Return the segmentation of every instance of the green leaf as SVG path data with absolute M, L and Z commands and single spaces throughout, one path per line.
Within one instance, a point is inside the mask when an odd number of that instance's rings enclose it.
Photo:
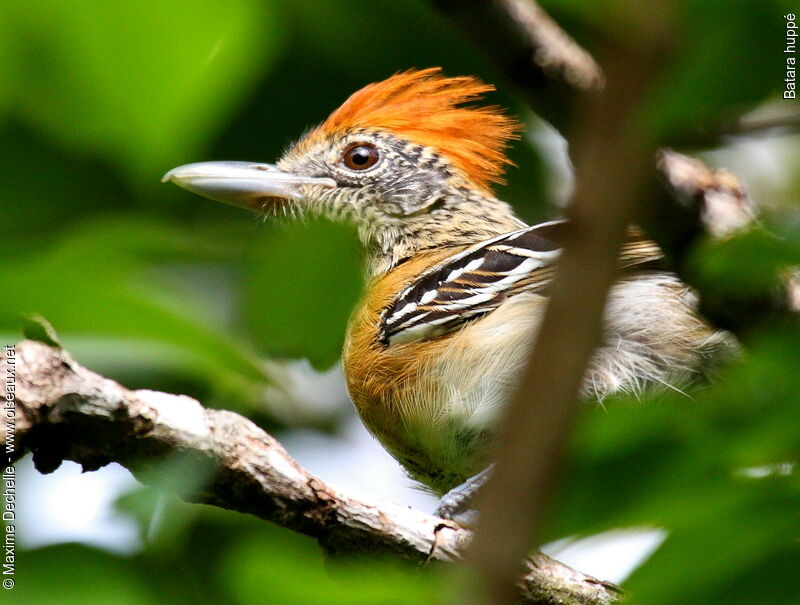
M 169 2 L 110 0 L 106 2 L 44 0 L 36 4 L 4 0 L 0 21 L 8 23 L 10 53 L 3 58 L 13 62 L 14 86 L 4 91 L 15 114 L 37 127 L 62 146 L 80 154 L 97 153 L 111 157 L 127 173 L 156 179 L 181 159 L 194 156 L 206 144 L 275 59 L 282 45 L 282 29 L 268 3 L 251 0 L 206 0 Z
M 39 315 L 30 315 L 25 318 L 23 331 L 26 339 L 38 341 L 56 348 L 62 348 L 55 330 L 51 324 L 43 317 Z
M 545 0 L 544 7 L 563 25 L 575 24 L 573 34 L 583 34 L 579 41 L 591 50 L 603 36 L 611 38 L 611 43 L 634 52 L 647 43 L 650 32 L 642 33 L 640 22 L 645 21 L 657 34 L 668 33 L 670 47 L 661 53 L 661 72 L 645 99 L 637 127 L 660 145 L 673 145 L 702 136 L 782 90 L 785 73 L 785 21 L 786 3 L 775 1 L 730 0 L 724 3 L 707 0 L 678 0 L 667 3 L 655 11 L 644 3 L 632 3 L 625 0 L 602 0 L 590 3 L 582 0 Z
M 227 332 L 194 292 L 175 283 L 158 278 L 147 259 L 174 256 L 178 251 L 203 250 L 204 244 L 188 235 L 181 236 L 175 230 L 157 222 L 136 221 L 91 221 L 34 257 L 27 257 L 16 264 L 14 271 L 0 273 L 0 288 L 4 293 L 4 304 L 0 310 L 0 327 L 13 331 L 21 314 L 36 313 L 46 317 L 58 328 L 68 344 L 72 336 L 100 336 L 132 340 L 146 340 L 176 347 L 213 381 L 250 380 L 263 381 L 264 377 L 258 360 L 246 344 Z
M 755 228 L 723 241 L 705 240 L 694 252 L 690 261 L 692 270 L 699 279 L 703 289 L 722 297 L 752 298 L 777 291 L 780 286 L 780 278 L 789 267 L 800 263 L 800 238 L 795 234 L 789 237 L 779 237 L 763 229 Z
M 701 133 L 718 125 L 720 120 L 733 118 L 782 89 L 785 75 L 783 13 L 780 3 L 769 0 L 761 2 L 738 0 L 715 2 L 704 0 L 685 0 L 672 4 L 678 16 L 678 25 L 674 40 L 674 57 L 650 95 L 649 101 L 643 111 L 645 128 L 652 131 L 655 140 L 667 145 L 689 133 Z
M 695 503 L 695 514 L 687 514 L 682 527 L 672 530 L 668 539 L 649 561 L 634 574 L 626 585 L 633 595 L 631 603 L 665 605 L 678 602 L 693 605 L 717 603 L 735 604 L 764 603 L 791 603 L 797 591 L 788 578 L 792 576 L 800 549 L 796 541 L 787 538 L 798 530 L 796 498 L 774 497 L 755 493 L 752 498 L 726 499 L 719 502 L 720 506 L 710 507 L 703 502 Z M 785 597 L 773 599 L 766 595 Z M 757 571 L 764 575 L 753 577 Z
M 322 602 L 332 605 L 433 605 L 443 601 L 436 589 L 435 576 L 410 566 L 403 567 L 395 561 L 386 561 L 380 558 L 360 558 L 347 564 L 323 566 L 322 554 L 319 547 L 309 540 L 283 532 L 274 532 L 272 539 L 254 538 L 243 540 L 229 550 L 221 575 L 227 580 L 238 605 L 277 603 L 284 605 L 315 605 Z
M 65 544 L 21 553 L 17 563 L 16 585 L 13 590 L 4 590 L 11 603 L 24 603 L 28 605 L 62 605 L 67 602 L 73 605 L 149 605 L 163 602 L 151 587 L 149 582 L 137 572 L 126 558 L 112 555 L 79 545 Z
M 245 285 L 247 294 L 245 311 L 248 332 L 253 334 L 265 352 L 270 356 L 307 358 L 318 367 L 330 366 L 341 354 L 346 322 L 357 300 L 361 285 L 361 251 L 352 229 L 324 221 L 313 221 L 293 224 L 283 224 L 265 232 L 263 238 L 253 248 Z
M 575 438 L 546 539 L 571 535 L 589 535 L 617 527 L 646 526 L 663 528 L 669 537 L 662 547 L 635 573 L 625 587 L 632 591 L 635 603 L 709 603 L 791 602 L 758 598 L 757 594 L 784 595 L 795 589 L 792 574 L 769 573 L 762 587 L 751 582 L 767 569 L 784 570 L 796 564 L 800 486 L 796 470 L 797 454 L 800 450 L 800 424 L 796 421 L 800 400 L 800 375 L 796 370 L 800 340 L 800 326 L 796 320 L 761 329 L 740 358 L 723 371 L 714 384 L 687 390 L 688 397 L 677 393 L 646 394 L 636 399 L 620 395 L 606 400 L 603 409 L 586 409 Z

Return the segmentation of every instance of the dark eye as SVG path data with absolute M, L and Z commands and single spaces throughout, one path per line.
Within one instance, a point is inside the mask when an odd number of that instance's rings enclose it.
M 344 164 L 348 169 L 356 171 L 365 170 L 375 165 L 380 158 L 379 153 L 375 146 L 369 143 L 354 143 L 346 148 L 342 156 Z

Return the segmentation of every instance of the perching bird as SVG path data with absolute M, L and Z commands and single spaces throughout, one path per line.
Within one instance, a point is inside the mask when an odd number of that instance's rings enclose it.
M 407 71 L 360 89 L 318 127 L 303 137 L 274 165 L 239 162 L 212 162 L 186 165 L 170 171 L 164 178 L 203 196 L 265 213 L 309 212 L 356 224 L 368 258 L 368 279 L 364 296 L 350 319 L 342 358 L 350 396 L 365 425 L 411 476 L 441 496 L 487 467 L 487 446 L 497 414 L 516 383 L 531 347 L 545 306 L 565 222 L 554 221 L 530 227 L 521 221 L 508 204 L 496 198 L 491 189 L 509 163 L 504 150 L 521 128 L 498 108 L 470 105 L 494 88 L 472 77 L 447 78 L 434 68 Z M 655 244 L 631 230 L 620 256 L 620 275 L 607 303 L 603 344 L 595 353 L 584 382 L 585 397 L 601 397 L 616 391 L 637 391 L 652 382 L 675 387 L 701 375 L 718 352 L 730 346 L 729 336 L 712 328 L 696 314 L 693 294 L 671 273 L 659 266 L 663 255 Z

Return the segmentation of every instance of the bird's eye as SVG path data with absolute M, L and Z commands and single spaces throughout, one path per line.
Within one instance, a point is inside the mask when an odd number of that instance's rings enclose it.
M 344 165 L 350 170 L 359 171 L 368 169 L 375 165 L 380 158 L 380 154 L 375 146 L 369 143 L 354 143 L 346 148 L 343 153 L 342 157 Z

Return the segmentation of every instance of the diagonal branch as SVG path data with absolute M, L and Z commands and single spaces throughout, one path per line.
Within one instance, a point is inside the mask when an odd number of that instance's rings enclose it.
M 570 116 L 565 107 L 574 103 L 578 94 L 601 91 L 604 84 L 604 75 L 599 65 L 589 53 L 579 45 L 533 0 L 434 0 L 433 4 L 467 35 L 473 44 L 484 51 L 506 77 L 509 83 L 522 93 L 532 109 L 559 129 L 564 129 Z
M 458 560 L 471 538 L 471 532 L 451 522 L 396 504 L 358 499 L 328 485 L 301 467 L 274 438 L 246 418 L 229 411 L 207 409 L 190 397 L 145 390 L 133 391 L 82 367 L 65 351 L 37 341 L 24 341 L 0 356 L 0 367 L 15 367 L 16 417 L 10 422 L 3 413 L 0 428 L 4 446 L 11 445 L 11 463 L 31 451 L 37 468 L 43 473 L 54 471 L 63 460 L 72 460 L 93 471 L 110 462 L 120 462 L 147 483 L 147 467 L 177 451 L 197 461 L 199 468 L 211 466 L 210 481 L 197 493 L 179 495 L 187 501 L 205 503 L 255 516 L 316 538 L 328 553 L 386 554 L 422 564 L 431 560 L 448 561 Z M 520 585 L 525 603 L 547 605 L 562 603 L 604 604 L 614 602 L 620 593 L 613 585 L 591 578 L 539 553 L 529 558 Z

